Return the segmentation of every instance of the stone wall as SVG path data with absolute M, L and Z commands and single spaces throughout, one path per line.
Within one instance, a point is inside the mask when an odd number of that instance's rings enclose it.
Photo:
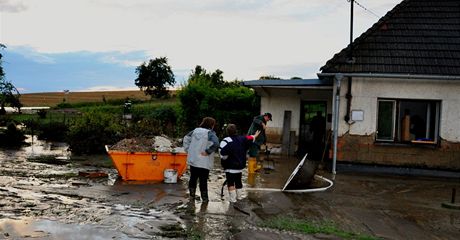
M 375 143 L 375 138 L 374 134 L 366 136 L 345 134 L 338 139 L 337 161 L 343 161 L 357 163 L 409 167 L 417 167 L 434 169 L 455 170 L 460 170 L 460 143 L 454 143 L 442 140 L 439 145 L 397 144 L 379 143 Z

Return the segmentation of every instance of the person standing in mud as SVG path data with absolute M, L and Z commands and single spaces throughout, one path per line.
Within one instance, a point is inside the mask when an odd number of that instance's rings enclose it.
M 187 162 L 190 167 L 189 190 L 190 200 L 195 200 L 197 183 L 199 181 L 200 194 L 203 202 L 209 202 L 207 183 L 210 171 L 213 167 L 214 159 L 214 154 L 217 150 L 219 145 L 219 141 L 217 136 L 213 129 L 216 123 L 215 119 L 210 117 L 205 117 L 197 128 L 187 134 L 184 138 L 184 148 L 187 153 Z
M 242 187 L 243 189 L 242 180 L 242 171 L 246 165 L 246 155 L 249 148 L 260 133 L 258 129 L 254 135 L 243 136 L 241 135 L 237 135 L 237 128 L 235 124 L 229 124 L 226 129 L 228 137 L 224 138 L 220 143 L 219 150 L 221 157 L 221 164 L 224 169 L 226 177 L 227 186 L 229 194 L 230 202 L 234 203 L 238 200 L 242 200 Z
M 266 131 L 267 123 L 268 121 L 272 121 L 272 114 L 267 112 L 262 115 L 256 116 L 253 120 L 251 125 L 248 131 L 248 135 L 253 135 L 257 132 L 255 131 L 260 131 L 260 133 L 251 146 L 250 145 L 249 152 L 249 160 L 248 171 L 249 173 L 253 173 L 256 169 L 256 159 L 259 155 L 260 147 L 261 145 L 266 143 L 266 134 L 265 129 Z
M 310 131 L 311 131 L 313 135 L 312 146 L 312 154 L 311 158 L 314 160 L 322 160 L 322 154 L 324 147 L 323 145 L 326 127 L 326 121 L 325 117 L 322 116 L 322 112 L 321 111 L 317 111 L 316 116 L 313 117 L 310 124 Z

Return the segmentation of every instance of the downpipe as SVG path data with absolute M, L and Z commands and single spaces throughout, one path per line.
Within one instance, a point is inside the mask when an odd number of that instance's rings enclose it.
M 335 97 L 334 112 L 334 122 L 333 141 L 334 139 L 333 147 L 334 145 L 333 152 L 333 157 L 332 172 L 335 176 L 336 172 L 337 152 L 338 132 L 338 126 L 340 113 L 339 108 L 340 110 L 340 93 L 341 81 L 343 77 L 343 75 L 339 73 L 335 75 L 336 85 Z

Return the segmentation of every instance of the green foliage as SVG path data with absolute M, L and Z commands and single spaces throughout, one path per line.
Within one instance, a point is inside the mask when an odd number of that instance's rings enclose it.
M 218 69 L 215 72 L 211 73 L 207 73 L 207 71 L 203 68 L 201 66 L 197 65 L 192 73 L 189 77 L 188 82 L 188 84 L 198 83 L 202 83 L 211 85 L 214 88 L 233 87 L 239 86 L 239 82 L 237 81 L 229 82 L 224 80 L 222 71 Z
M 121 116 L 123 112 L 123 105 L 113 106 L 114 105 L 110 105 L 98 104 L 100 105 L 95 105 L 91 106 L 79 107 L 81 108 L 77 109 L 83 113 L 94 112 L 99 112 L 116 115 L 120 115 Z
M 179 105 L 175 104 L 174 105 L 168 104 L 170 105 L 165 105 L 153 106 L 155 105 L 144 106 L 142 109 L 142 114 L 140 114 L 139 108 L 135 108 L 137 109 L 134 120 L 135 123 L 130 125 L 125 134 L 128 137 L 143 136 L 150 137 L 158 135 L 164 134 L 171 137 L 175 137 L 178 135 L 177 128 L 177 123 L 178 117 L 180 110 Z
M 198 82 L 192 82 L 190 83 L 178 93 L 178 96 L 182 105 L 183 115 L 184 119 L 183 123 L 184 123 L 187 129 L 191 129 L 196 126 L 200 123 L 202 118 L 206 116 L 210 116 L 214 115 L 214 109 L 215 111 L 214 103 L 216 102 L 217 94 L 217 89 L 213 88 L 209 83 L 197 81 Z
M 16 123 L 12 122 L 8 122 L 6 126 L 6 129 L 1 129 L 0 132 L 0 146 L 7 147 L 18 147 L 26 143 L 24 141 L 26 138 L 23 132 L 17 128 Z
M 56 108 L 62 108 L 60 109 L 67 108 L 72 108 L 73 106 L 74 105 L 66 102 L 62 102 L 64 103 L 60 103 L 56 105 Z
M 47 112 L 47 111 L 42 109 L 38 111 L 37 114 L 39 117 L 39 118 L 43 119 L 46 118 Z
M 152 113 L 150 118 L 155 119 L 159 122 L 161 131 L 160 130 L 160 134 L 165 134 L 169 136 L 176 136 L 176 127 L 179 113 L 179 109 L 177 106 L 167 105 L 163 105 L 155 109 Z
M 178 107 L 177 105 L 161 105 L 159 106 L 150 106 L 149 110 L 145 111 L 143 115 L 137 113 L 133 124 L 130 124 L 128 128 L 126 129 L 125 136 L 129 138 L 142 136 L 145 137 L 150 137 L 157 136 L 163 134 L 172 137 L 178 136 L 176 127 L 177 123 Z
M 315 223 L 315 222 L 295 218 L 291 217 L 276 217 L 269 219 L 265 220 L 259 224 L 260 226 L 282 230 L 295 231 L 304 233 L 309 234 L 315 234 L 320 233 L 327 234 L 339 237 L 342 239 L 347 239 L 370 240 L 376 240 L 380 238 L 377 238 L 361 234 L 344 231 L 336 227 L 336 225 L 332 222 Z
M 169 92 L 167 91 L 166 86 L 167 85 L 173 86 L 175 83 L 175 78 L 170 66 L 168 65 L 166 56 L 154 59 L 150 59 L 148 64 L 144 63 L 136 68 L 136 72 L 138 76 L 135 80 L 135 85 L 139 87 L 144 93 L 157 98 L 168 97 Z
M 219 70 L 211 74 L 206 73 L 201 67 L 197 66 L 194 73 L 190 77 L 188 83 L 178 94 L 182 107 L 182 118 L 180 122 L 184 123 L 186 129 L 192 129 L 200 123 L 203 117 L 209 116 L 214 117 L 217 121 L 216 132 L 220 133 L 223 124 L 228 123 L 234 123 L 245 133 L 251 122 L 253 115 L 257 114 L 258 110 L 257 100 L 255 95 L 252 90 L 239 85 L 237 81 L 233 82 L 221 82 L 221 78 L 222 72 Z
M 4 55 L 0 54 L 0 80 L 3 80 L 5 73 L 4 75 L 3 67 L 1 65 L 1 60 L 3 56 Z M 2 49 L 6 48 L 6 46 L 0 43 L 0 49 Z
M 76 120 L 74 124 L 70 127 L 68 135 L 68 141 L 70 150 L 77 155 L 81 154 L 100 153 L 104 152 L 104 145 L 109 145 L 119 141 L 122 137 L 123 126 L 120 120 L 116 119 L 122 119 L 118 116 L 100 111 L 93 111 L 85 113 L 81 118 Z
M 66 140 L 68 129 L 69 131 L 69 127 L 66 123 L 58 121 L 57 122 L 49 123 L 43 123 L 38 126 L 39 131 L 37 135 L 38 139 L 48 140 L 55 141 L 62 141 Z
M 2 60 L 2 56 L 0 53 L 0 115 L 5 114 L 6 114 L 5 107 L 8 105 L 15 108 L 20 109 L 22 106 L 19 99 L 20 95 L 18 91 L 12 83 L 5 80 L 4 76 L 5 76 L 2 65 L 1 66 Z M 6 48 L 5 47 L 5 46 L 1 44 L 0 45 L 0 49 Z
M 218 88 L 224 86 L 225 82 L 222 75 L 223 73 L 222 71 L 218 69 L 213 73 L 209 74 L 210 73 L 207 73 L 205 69 L 198 65 L 197 65 L 191 75 L 189 76 L 188 83 L 196 83 L 200 82 L 209 84 L 214 87 Z
M 58 109 L 73 108 L 87 108 L 105 106 L 123 106 L 126 99 L 112 99 L 101 102 L 88 102 L 70 103 L 66 102 L 57 104 L 56 108 Z M 143 101 L 139 99 L 136 99 L 130 98 L 131 103 L 135 104 L 136 103 L 142 103 Z
M 0 126 L 4 126 L 5 127 L 9 122 L 14 121 L 20 122 L 22 121 L 17 121 L 17 120 L 12 118 L 11 115 L 12 114 L 7 114 L 9 115 L 0 115 Z

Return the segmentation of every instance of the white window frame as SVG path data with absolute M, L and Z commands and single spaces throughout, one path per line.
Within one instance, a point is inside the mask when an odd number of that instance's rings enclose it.
M 426 138 L 429 138 L 429 133 L 433 130 L 433 140 L 431 141 L 426 141 L 412 140 L 411 143 L 418 144 L 418 143 L 429 144 L 437 144 L 439 140 L 440 122 L 441 100 L 434 100 L 402 99 L 387 99 L 383 98 L 381 99 L 377 99 L 376 125 L 376 133 L 375 138 L 376 142 L 385 142 L 404 143 L 398 139 L 399 135 L 395 134 L 401 129 L 399 122 L 400 117 L 398 113 L 401 103 L 413 101 L 418 101 L 428 103 L 434 103 L 435 105 L 435 115 L 434 119 L 435 121 L 434 128 L 436 129 L 430 130 L 431 125 L 430 123 L 431 119 L 430 116 L 433 110 L 430 104 L 428 104 L 427 108 L 426 119 Z M 381 102 L 392 102 L 392 126 L 391 139 L 379 138 L 378 132 L 379 128 L 379 115 L 380 111 L 379 107 Z
M 395 140 L 396 122 L 396 100 L 382 99 L 378 99 L 377 103 L 377 107 L 376 130 L 376 139 L 377 141 L 388 142 L 394 142 Z M 378 116 L 380 112 L 380 102 L 391 102 L 392 104 L 392 126 L 391 139 L 387 139 L 381 138 L 379 140 L 378 133 L 378 126 L 379 120 Z

